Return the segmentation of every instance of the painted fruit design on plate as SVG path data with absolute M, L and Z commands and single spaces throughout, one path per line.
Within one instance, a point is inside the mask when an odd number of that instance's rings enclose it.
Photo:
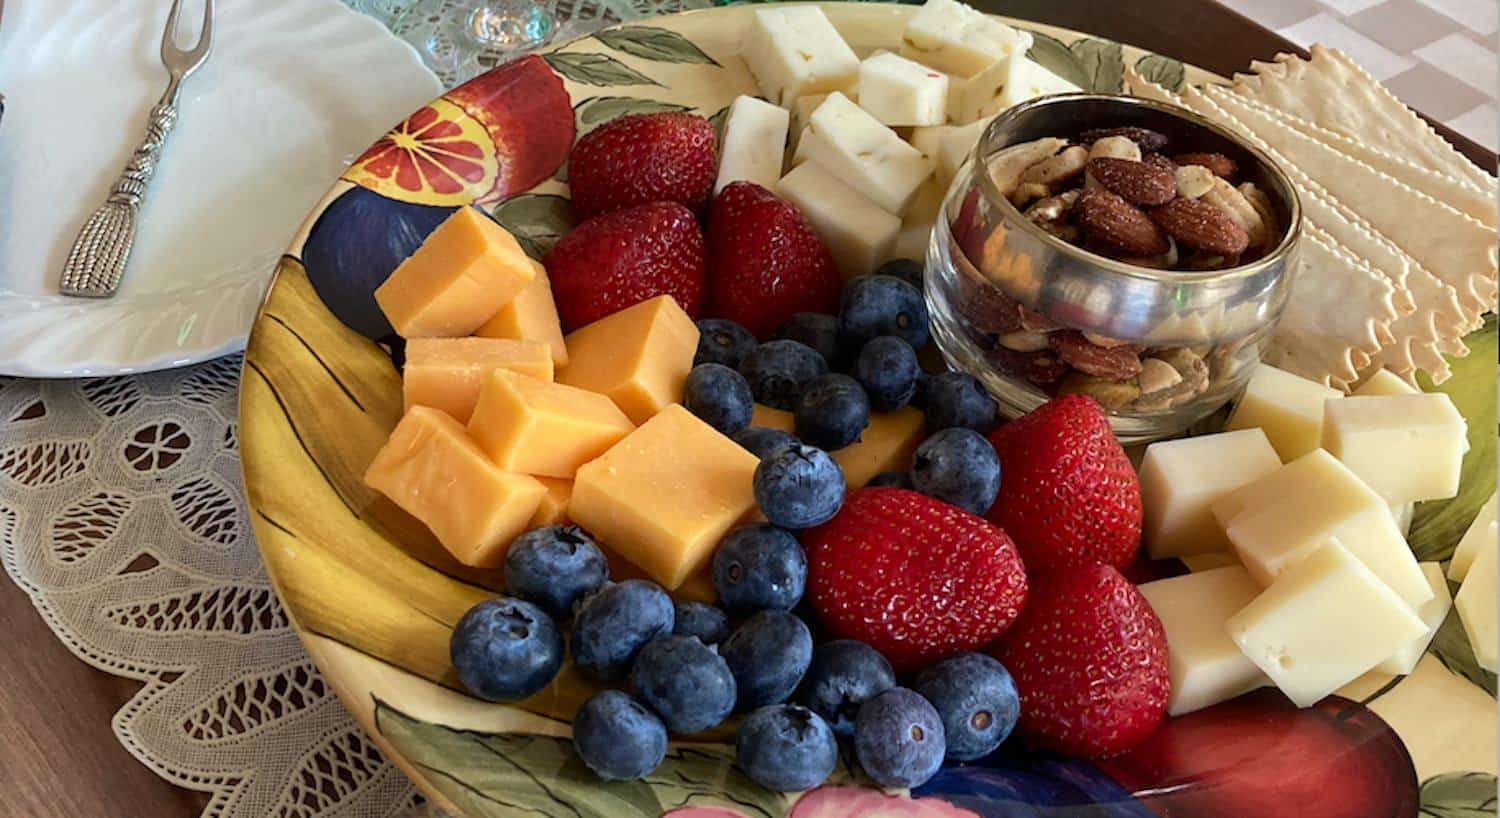
M 494 202 L 531 187 L 551 175 L 566 158 L 575 134 L 571 101 L 561 79 L 540 56 L 531 55 L 493 69 L 418 110 L 360 156 L 343 176 L 346 180 L 393 199 L 414 204 L 450 207 Z

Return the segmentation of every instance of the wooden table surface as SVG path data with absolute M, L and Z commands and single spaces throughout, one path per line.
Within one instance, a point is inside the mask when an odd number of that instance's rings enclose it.
M 0 667 L 0 725 L 4 725 L 5 742 L 0 743 L 0 792 L 5 814 L 33 818 L 197 818 L 208 800 L 206 795 L 169 785 L 129 755 L 112 735 L 111 718 L 140 685 L 94 670 L 79 661 L 55 638 L 21 591 L 7 580 L 0 580 L 0 630 L 11 647 Z M 997 13 L 1064 26 L 1173 56 L 1225 75 L 1294 45 L 1211 0 L 1138 0 L 1100 4 L 1061 2 L 1057 0 L 978 0 L 975 5 Z M 1497 157 L 1471 141 L 1444 133 L 1481 166 L 1494 173 Z

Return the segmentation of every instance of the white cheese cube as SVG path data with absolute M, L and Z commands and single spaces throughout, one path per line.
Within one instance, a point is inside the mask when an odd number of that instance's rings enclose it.
M 882 123 L 892 126 L 932 126 L 946 122 L 949 79 L 947 75 L 895 54 L 884 52 L 869 57 L 861 63 L 858 76 L 858 104 Z
M 777 190 L 781 197 L 797 207 L 828 248 L 845 279 L 870 273 L 890 258 L 891 250 L 901 226 L 900 218 L 885 211 L 814 162 L 804 162 L 782 179 Z
M 1377 665 L 1376 671 L 1393 675 L 1409 675 L 1427 649 L 1438 629 L 1450 611 L 1453 601 L 1440 564 L 1436 562 L 1424 562 L 1419 565 L 1433 592 L 1433 597 L 1416 609 L 1417 615 L 1427 627 L 1426 633 L 1404 646 L 1394 654 Z
M 1013 28 L 955 0 L 928 0 L 912 16 L 903 35 L 901 55 L 943 72 L 966 78 L 975 74 L 997 61 L 1013 54 L 1024 54 L 1032 45 L 1032 35 Z
M 808 130 L 799 146 L 799 150 L 806 149 L 806 156 L 890 213 L 902 214 L 919 187 L 932 173 L 933 163 L 891 130 L 842 94 L 834 92 L 811 115 Z
M 1396 522 L 1397 526 L 1403 537 L 1408 537 L 1414 516 L 1415 504 L 1410 502 L 1403 504 L 1391 506 L 1392 515 Z
M 1211 511 L 1211 504 L 1225 495 L 1280 468 L 1281 462 L 1264 433 L 1258 429 L 1243 429 L 1238 431 L 1152 443 L 1147 449 L 1139 471 L 1143 510 L 1143 538 L 1153 559 L 1224 551 L 1233 547 Z
M 755 10 L 740 53 L 765 97 L 775 104 L 784 105 L 803 95 L 851 89 L 857 80 L 859 60 L 819 7 L 808 5 Z
M 1241 650 L 1299 707 L 1308 707 L 1360 676 L 1426 632 L 1426 625 L 1401 598 L 1342 546 L 1333 541 L 1279 577 L 1277 581 L 1227 621 L 1230 635 Z
M 1219 499 L 1211 507 L 1244 565 L 1262 586 L 1270 584 L 1335 538 L 1413 608 L 1431 599 L 1432 591 L 1392 518 L 1388 505 L 1345 466 L 1323 450 L 1316 450 Z
M 1386 369 L 1380 369 L 1371 375 L 1365 382 L 1351 393 L 1357 396 L 1381 396 L 1419 394 L 1419 390 L 1409 384 L 1398 376 Z
M 801 135 L 805 129 L 812 113 L 827 98 L 827 94 L 813 94 L 797 97 L 790 109 L 790 131 L 792 135 L 791 145 L 794 149 L 799 146 Z
M 1324 404 L 1327 400 L 1342 397 L 1342 393 L 1261 362 L 1254 370 L 1244 393 L 1226 425 L 1227 430 L 1258 428 L 1263 430 L 1283 462 L 1289 462 L 1321 446 Z
M 908 142 L 926 156 L 935 161 L 940 147 L 947 134 L 954 130 L 954 126 L 944 125 L 918 127 L 914 128 Z
M 788 110 L 751 96 L 740 95 L 731 106 L 723 135 L 719 168 L 715 189 L 716 193 L 733 181 L 749 181 L 773 191 L 781 175 L 790 118 Z
M 1497 542 L 1497 504 L 1500 504 L 1500 495 L 1492 495 L 1490 499 L 1483 505 L 1452 554 L 1447 577 L 1456 582 L 1463 583 L 1483 544 Z
M 1056 93 L 1075 92 L 1081 89 L 1020 54 L 1013 54 L 964 81 L 955 93 L 956 109 L 949 112 L 950 120 L 959 123 L 966 123 L 994 115 L 1019 103 L 1044 95 Z
M 1446 393 L 1355 397 L 1326 402 L 1321 444 L 1391 504 L 1449 498 L 1457 494 L 1468 426 Z
M 1229 636 L 1227 620 L 1250 603 L 1262 591 L 1241 566 L 1232 566 L 1150 582 L 1138 587 L 1163 624 L 1168 646 L 1170 685 L 1168 713 L 1174 716 L 1195 711 L 1235 697 L 1266 684 L 1268 680 L 1256 665 L 1249 660 Z
M 1482 544 L 1456 597 L 1454 603 L 1479 665 L 1490 672 L 1497 672 L 1497 617 L 1500 613 L 1497 609 L 1497 542 L 1492 538 Z
M 924 262 L 930 244 L 932 229 L 938 217 L 946 190 L 931 177 L 919 189 L 903 219 L 901 228 L 891 252 L 891 258 L 901 258 Z
M 983 119 L 963 126 L 951 128 L 943 136 L 936 158 L 936 172 L 939 183 L 945 188 L 950 186 L 959 169 L 976 147 L 992 119 Z
M 1194 573 L 1213 570 L 1231 566 L 1237 566 L 1242 567 L 1237 555 L 1232 551 L 1184 555 L 1177 557 L 1187 568 L 1190 572 Z

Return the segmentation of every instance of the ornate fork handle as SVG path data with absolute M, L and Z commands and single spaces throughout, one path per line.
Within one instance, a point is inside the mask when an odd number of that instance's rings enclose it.
M 151 111 L 145 139 L 135 151 L 123 171 L 121 176 L 111 189 L 110 202 L 138 207 L 154 174 L 168 136 L 175 126 L 179 111 L 175 103 L 157 104 Z

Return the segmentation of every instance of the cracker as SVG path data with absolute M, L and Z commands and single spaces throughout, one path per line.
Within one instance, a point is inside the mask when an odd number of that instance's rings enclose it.
M 1182 106 L 1182 100 L 1174 93 L 1162 86 L 1143 77 L 1132 67 L 1127 66 L 1124 72 L 1124 87 L 1129 95 L 1164 103 Z

